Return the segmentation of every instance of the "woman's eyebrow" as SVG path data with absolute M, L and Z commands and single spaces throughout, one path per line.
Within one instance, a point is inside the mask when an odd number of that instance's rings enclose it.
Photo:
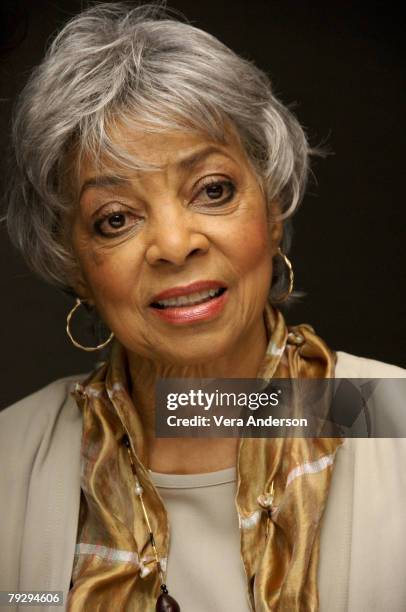
M 211 155 L 215 154 L 220 154 L 229 158 L 232 159 L 224 150 L 214 145 L 210 145 L 198 151 L 181 159 L 176 161 L 174 165 L 181 170 L 190 170 Z
M 86 180 L 81 187 L 79 199 L 87 189 L 94 188 L 99 188 L 115 186 L 124 184 L 129 182 L 128 180 L 121 177 L 116 176 L 112 175 L 97 175 L 99 176 L 92 177 Z

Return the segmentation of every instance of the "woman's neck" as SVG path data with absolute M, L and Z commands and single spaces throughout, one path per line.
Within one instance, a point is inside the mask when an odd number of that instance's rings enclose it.
M 262 319 L 261 324 L 230 350 L 228 354 L 224 355 L 205 363 L 198 363 L 187 366 L 156 361 L 136 354 L 129 354 L 129 362 L 132 385 L 132 397 L 142 422 L 148 456 L 146 460 L 151 470 L 164 473 L 200 473 L 220 470 L 236 465 L 239 438 L 155 438 L 155 386 L 158 379 L 173 378 L 254 378 L 257 374 L 265 354 L 267 343 L 266 329 Z

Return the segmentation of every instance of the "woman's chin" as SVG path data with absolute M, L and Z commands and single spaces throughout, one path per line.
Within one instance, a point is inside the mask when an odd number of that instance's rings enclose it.
M 218 351 L 213 351 L 213 346 L 203 346 L 197 347 L 183 347 L 179 346 L 176 350 L 169 350 L 155 355 L 153 359 L 159 362 L 169 363 L 175 367 L 184 368 L 201 368 L 212 367 L 228 353 L 224 352 Z
M 225 339 L 220 339 L 217 333 L 216 337 L 207 333 L 206 337 L 184 338 L 179 338 L 176 342 L 165 345 L 161 342 L 159 346 L 159 350 L 149 351 L 148 357 L 153 361 L 158 363 L 169 364 L 176 368 L 211 368 L 228 356 L 231 357 L 235 351 L 234 343 Z

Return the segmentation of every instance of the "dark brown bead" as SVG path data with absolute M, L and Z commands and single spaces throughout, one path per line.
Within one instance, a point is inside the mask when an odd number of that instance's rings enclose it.
M 178 604 L 170 595 L 166 593 L 162 593 L 159 597 L 156 604 L 156 612 L 180 612 L 180 608 Z

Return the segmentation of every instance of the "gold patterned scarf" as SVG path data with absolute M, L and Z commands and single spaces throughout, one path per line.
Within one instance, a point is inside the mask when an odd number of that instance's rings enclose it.
M 109 361 L 82 385 L 78 385 L 75 394 L 83 416 L 81 502 L 77 546 L 68 609 L 73 612 L 90 611 L 130 610 L 136 612 L 153 612 L 160 592 L 160 583 L 155 560 L 137 496 L 126 449 L 121 442 L 126 433 L 131 441 L 138 476 L 144 491 L 143 498 L 147 506 L 161 565 L 164 570 L 169 550 L 169 528 L 165 507 L 141 460 L 145 449 L 141 421 L 128 391 L 128 372 L 125 350 L 116 341 Z M 244 438 L 239 441 L 237 468 L 238 479 L 236 499 L 241 535 L 241 552 L 246 574 L 250 605 L 255 612 L 315 612 L 319 609 L 317 578 L 319 554 L 320 524 L 328 494 L 336 450 L 344 441 L 340 438 L 284 438 Z M 268 305 L 264 314 L 269 342 L 258 378 L 334 378 L 335 355 L 308 325 L 301 325 L 288 329 L 280 312 Z M 274 485 L 273 509 L 270 517 L 266 504 L 272 481 Z

